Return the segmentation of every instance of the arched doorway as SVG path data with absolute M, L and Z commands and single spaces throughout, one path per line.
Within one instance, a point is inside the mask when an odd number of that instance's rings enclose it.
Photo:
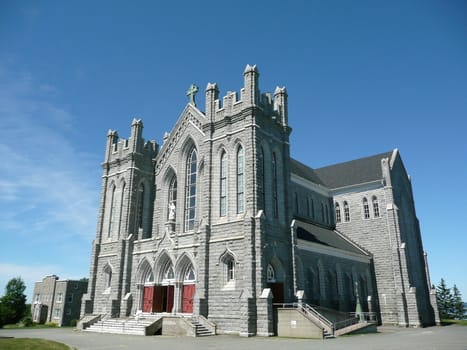
M 273 303 L 284 303 L 284 289 L 283 276 L 283 272 L 280 261 L 274 257 L 271 261 L 271 263 L 267 265 L 266 273 L 267 279 L 267 285 L 271 290 L 273 297 Z
M 172 312 L 174 304 L 174 285 L 175 277 L 173 268 L 171 263 L 167 262 L 164 267 L 161 278 L 160 284 L 155 286 L 154 293 L 154 299 L 153 312 Z

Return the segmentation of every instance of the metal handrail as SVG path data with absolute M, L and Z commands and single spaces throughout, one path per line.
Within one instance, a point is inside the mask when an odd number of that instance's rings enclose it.
M 285 303 L 273 304 L 277 306 L 284 308 L 293 308 L 298 310 L 305 314 L 309 319 L 310 317 L 319 322 L 320 325 L 327 330 L 334 336 L 336 331 L 337 330 L 359 323 L 363 322 L 368 323 L 377 323 L 376 313 L 372 312 L 366 312 L 358 313 L 352 312 L 348 313 L 349 318 L 340 321 L 334 322 L 331 321 L 324 316 L 312 306 L 305 303 L 299 303 L 296 302 L 292 303 Z
M 331 332 L 333 336 L 335 332 L 335 328 L 333 323 L 308 304 L 304 303 L 299 303 L 293 302 L 295 303 L 288 303 L 276 304 L 274 305 L 280 306 L 284 308 L 292 308 L 297 309 L 303 312 L 306 316 L 310 316 L 319 322 L 321 326 Z

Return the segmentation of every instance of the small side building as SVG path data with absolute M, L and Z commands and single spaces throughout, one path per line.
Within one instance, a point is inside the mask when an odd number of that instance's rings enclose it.
M 88 280 L 59 280 L 59 276 L 54 275 L 43 277 L 43 280 L 35 283 L 33 301 L 31 305 L 31 311 L 33 322 L 42 323 L 52 322 L 56 323 L 60 326 L 66 326 L 71 325 L 72 320 L 78 320 L 80 315 L 81 300 L 83 295 L 87 292 Z

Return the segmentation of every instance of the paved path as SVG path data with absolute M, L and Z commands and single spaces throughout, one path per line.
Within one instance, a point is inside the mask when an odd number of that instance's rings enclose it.
M 216 336 L 199 338 L 183 337 L 153 336 L 148 337 L 125 335 L 101 334 L 76 331 L 69 328 L 22 330 L 0 330 L 0 337 L 42 338 L 59 341 L 70 345 L 80 350 L 150 350 L 160 349 L 168 350 L 172 349 L 195 350 L 253 349 L 258 350 L 305 350 L 322 349 L 345 350 L 392 350 L 423 350 L 467 350 L 467 327 L 453 325 L 449 326 L 415 329 L 393 328 L 380 328 L 379 333 L 348 336 L 323 341 L 319 340 L 289 339 L 274 337 L 268 338 L 258 337 L 244 338 L 236 336 Z

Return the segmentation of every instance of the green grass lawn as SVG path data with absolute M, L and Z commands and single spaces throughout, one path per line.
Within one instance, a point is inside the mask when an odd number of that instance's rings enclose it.
M 7 324 L 3 326 L 3 329 L 22 329 L 41 328 L 56 328 L 57 326 L 58 325 L 39 324 L 34 324 L 31 326 L 25 326 L 21 324 Z
M 70 347 L 62 343 L 57 342 L 43 339 L 23 338 L 0 338 L 0 349 L 5 350 L 70 350 Z
M 442 322 L 443 325 L 457 324 L 458 325 L 467 326 L 467 319 L 461 320 L 443 319 Z

